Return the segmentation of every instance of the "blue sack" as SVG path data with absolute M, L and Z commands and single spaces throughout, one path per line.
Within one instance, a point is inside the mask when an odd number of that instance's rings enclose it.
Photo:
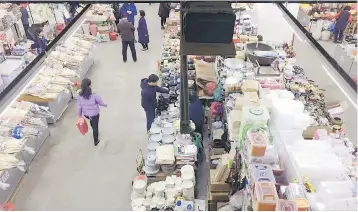
M 329 31 L 333 33 L 335 29 L 335 23 L 331 23 L 333 24 L 330 24 L 329 29 Z
M 16 139 L 21 139 L 23 135 L 22 133 L 22 129 L 25 127 L 22 126 L 17 126 L 13 129 L 12 133 L 12 137 Z

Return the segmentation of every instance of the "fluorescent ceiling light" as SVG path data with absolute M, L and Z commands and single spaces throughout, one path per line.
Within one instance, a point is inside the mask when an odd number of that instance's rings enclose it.
M 343 88 L 332 75 L 329 71 L 325 66 L 326 65 L 322 65 L 323 68 L 327 74 L 337 86 L 346 97 L 349 101 L 356 109 L 357 111 L 358 109 L 356 102 L 353 101 L 345 91 Z
M 283 16 L 282 19 L 293 32 L 302 43 L 303 41 L 302 39 L 291 26 L 284 18 Z

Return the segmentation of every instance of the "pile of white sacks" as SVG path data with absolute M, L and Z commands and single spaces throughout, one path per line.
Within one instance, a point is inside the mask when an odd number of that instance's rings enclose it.
M 163 210 L 166 208 L 174 208 L 177 200 L 179 199 L 189 201 L 194 201 L 195 174 L 193 166 L 189 165 L 186 165 L 181 168 L 181 176 L 179 177 L 175 175 L 167 176 L 165 181 L 161 181 L 157 182 L 147 185 L 147 181 L 140 179 L 134 181 L 133 185 L 133 189 L 131 197 L 132 203 L 132 211 L 147 211 L 153 208 L 157 208 Z

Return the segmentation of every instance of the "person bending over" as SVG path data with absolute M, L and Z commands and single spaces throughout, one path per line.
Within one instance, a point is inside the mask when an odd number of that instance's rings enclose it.
M 98 127 L 99 121 L 99 116 L 100 111 L 99 106 L 107 107 L 107 104 L 104 103 L 101 97 L 93 92 L 91 88 L 91 80 L 87 78 L 84 78 L 81 83 L 81 89 L 79 92 L 79 96 L 77 100 L 77 113 L 78 117 L 80 117 L 84 116 L 88 119 L 90 120 L 90 124 L 93 130 L 94 145 L 96 146 L 100 143 L 99 136 L 99 131 Z
M 145 12 L 142 10 L 139 11 L 141 18 L 139 20 L 137 29 L 138 33 L 138 40 L 140 44 L 141 44 L 143 48 L 141 49 L 144 51 L 148 50 L 149 37 L 147 25 L 145 17 Z
M 350 6 L 345 6 L 343 11 L 342 11 L 337 15 L 335 27 L 334 34 L 334 41 L 335 43 L 340 42 L 342 42 L 344 32 L 348 24 L 348 22 L 351 22 L 352 20 L 352 16 L 350 12 L 351 8 Z
M 147 126 L 147 131 L 149 131 L 153 122 L 155 118 L 155 110 L 157 106 L 157 102 L 156 95 L 157 92 L 162 93 L 169 93 L 169 90 L 165 88 L 162 88 L 157 85 L 158 80 L 159 82 L 159 78 L 156 74 L 152 74 L 147 78 L 145 78 L 141 80 L 141 84 L 140 85 L 142 90 L 141 91 L 141 105 L 143 108 L 146 114 Z
M 47 41 L 43 34 L 42 30 L 41 29 L 37 29 L 35 33 L 35 37 L 34 42 L 31 46 L 32 49 L 36 49 L 38 54 L 39 54 L 45 51 L 47 47 Z
M 203 134 L 204 116 L 204 110 L 202 105 L 197 95 L 195 90 L 190 90 L 189 95 L 189 103 L 190 101 L 189 108 L 189 118 L 195 125 L 195 132 L 199 133 L 203 138 Z
M 137 58 L 134 39 L 134 33 L 135 29 L 134 25 L 130 22 L 128 21 L 126 16 L 122 16 L 122 18 L 119 22 L 117 26 L 118 33 L 120 33 L 122 42 L 122 51 L 123 61 L 126 62 L 127 60 L 127 51 L 129 45 L 132 55 L 132 57 L 135 63 L 137 60 Z

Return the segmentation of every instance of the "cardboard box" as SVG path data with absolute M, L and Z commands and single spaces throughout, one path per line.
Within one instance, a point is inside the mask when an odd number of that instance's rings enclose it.
M 216 201 L 221 201 L 225 202 L 229 201 L 229 192 L 209 192 L 209 200 Z
M 243 110 L 241 109 L 245 106 L 258 106 L 261 104 L 258 102 L 249 101 L 251 100 L 243 97 L 238 97 L 237 99 L 236 97 L 235 108 L 235 109 L 239 110 Z
M 250 38 L 246 35 L 240 35 L 239 38 L 239 42 L 242 43 L 246 43 L 249 39 Z
M 256 80 L 245 80 L 242 87 L 242 91 L 247 92 L 258 92 L 259 88 L 259 82 Z
M 248 99 L 253 102 L 258 103 L 259 101 L 259 97 L 257 92 L 244 92 L 244 98 Z
M 212 192 L 229 192 L 231 189 L 230 185 L 226 183 L 224 182 L 226 181 L 214 182 L 214 180 L 216 171 L 215 169 L 211 169 L 210 172 L 210 178 L 209 191 Z
M 332 128 L 328 126 L 310 126 L 312 127 L 308 127 L 304 132 L 303 130 L 303 138 L 308 139 L 313 139 L 314 135 L 314 132 L 318 129 L 324 129 L 329 133 L 327 134 L 332 133 Z
M 257 42 L 258 40 L 257 36 L 249 36 L 248 40 L 251 42 Z

